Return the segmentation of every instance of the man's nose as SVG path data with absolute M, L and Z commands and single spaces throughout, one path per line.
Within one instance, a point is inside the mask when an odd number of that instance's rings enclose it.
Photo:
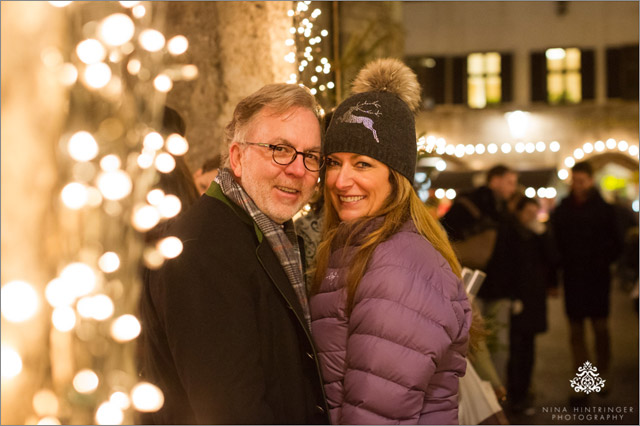
M 286 173 L 293 175 L 297 177 L 303 177 L 306 172 L 306 169 L 304 165 L 304 160 L 303 155 L 297 154 L 293 162 L 286 166 L 285 169 Z

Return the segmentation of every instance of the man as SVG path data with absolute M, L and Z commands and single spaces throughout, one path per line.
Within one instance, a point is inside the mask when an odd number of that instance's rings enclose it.
M 221 155 L 218 154 L 206 160 L 200 168 L 193 173 L 193 178 L 198 190 L 201 195 L 205 193 L 209 187 L 211 183 L 217 176 L 221 161 Z
M 507 202 L 514 194 L 517 188 L 518 175 L 515 171 L 503 165 L 496 165 L 487 172 L 486 185 L 477 188 L 467 194 L 461 194 L 441 221 L 455 248 L 455 243 L 489 228 L 496 230 L 495 244 L 485 268 L 486 278 L 477 295 L 476 302 L 479 306 L 492 334 L 489 345 L 493 361 L 500 380 L 504 383 L 506 378 L 508 351 L 509 321 L 512 287 L 509 280 L 512 252 L 508 246 L 507 236 L 513 224 L 513 218 L 507 209 Z M 504 387 L 494 383 L 498 397 L 504 396 Z
M 176 235 L 183 243 L 183 252 L 147 276 L 141 304 L 145 347 L 143 377 L 161 387 L 165 396 L 164 406 L 148 420 L 162 424 L 286 424 L 327 423 L 326 407 L 315 350 L 310 335 L 310 321 L 299 248 L 291 219 L 312 195 L 322 165 L 320 128 L 315 100 L 308 91 L 296 85 L 271 84 L 239 102 L 224 134 L 229 148 L 225 165 L 206 193 L 170 227 L 165 235 Z
M 594 185 L 592 166 L 587 162 L 578 162 L 572 169 L 571 192 L 559 205 L 552 214 L 551 223 L 560 258 L 564 289 L 565 307 L 570 326 L 570 341 L 574 370 L 576 374 L 586 361 L 591 361 L 605 378 L 610 365 L 610 336 L 607 322 L 610 302 L 610 266 L 616 259 L 622 247 L 616 223 L 616 216 L 613 207 L 604 200 Z M 586 345 L 584 326 L 585 319 L 589 319 L 593 328 L 595 338 L 596 360 L 589 357 Z

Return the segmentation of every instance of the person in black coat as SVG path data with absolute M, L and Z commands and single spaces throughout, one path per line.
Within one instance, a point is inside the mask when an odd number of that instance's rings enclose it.
M 512 256 L 509 268 L 512 287 L 512 306 L 511 310 L 507 391 L 510 411 L 515 414 L 523 412 L 528 415 L 531 401 L 529 393 L 535 355 L 535 335 L 547 330 L 547 292 L 556 287 L 555 269 L 556 259 L 549 235 L 545 232 L 544 225 L 537 220 L 540 205 L 537 199 L 524 196 L 515 204 L 515 221 L 507 237 Z
M 164 392 L 164 405 L 160 410 L 143 417 L 142 422 L 160 424 L 328 424 L 327 409 L 315 350 L 310 333 L 310 318 L 304 283 L 301 252 L 291 219 L 313 193 L 322 164 L 320 128 L 315 100 L 308 90 L 295 85 L 273 84 L 262 88 L 239 103 L 226 130 L 226 141 L 229 145 L 229 157 L 208 191 L 170 225 L 164 235 L 179 237 L 183 246 L 182 254 L 173 259 L 167 259 L 160 269 L 147 272 L 141 297 L 142 336 L 144 349 L 141 376 Z
M 610 266 L 617 258 L 621 248 L 621 243 L 613 207 L 605 201 L 595 187 L 592 166 L 587 162 L 578 162 L 572 169 L 571 192 L 552 213 L 551 222 L 555 239 L 560 256 L 560 266 L 563 276 L 565 307 L 570 325 L 570 341 L 575 372 L 589 359 L 605 376 L 610 364 L 610 340 L 608 324 L 611 279 Z M 590 319 L 595 337 L 595 362 L 589 357 L 586 345 L 584 326 L 585 319 Z
M 455 250 L 457 241 L 463 240 L 489 228 L 496 230 L 495 244 L 485 268 L 481 268 L 486 274 L 486 278 L 477 295 L 476 300 L 487 323 L 490 334 L 487 341 L 496 370 L 502 382 L 506 382 L 506 375 L 508 356 L 508 336 L 510 300 L 512 287 L 507 269 L 510 264 L 511 253 L 507 243 L 508 230 L 513 220 L 507 206 L 507 202 L 516 191 L 518 176 L 514 170 L 504 165 L 496 165 L 487 172 L 486 184 L 468 193 L 459 195 L 449 211 L 441 218 L 441 222 L 449 237 Z M 461 259 L 462 266 L 468 266 L 465 262 Z

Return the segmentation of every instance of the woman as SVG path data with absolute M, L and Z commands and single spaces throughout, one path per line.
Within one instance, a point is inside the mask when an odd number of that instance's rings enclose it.
M 332 422 L 336 424 L 380 424 L 384 423 L 457 424 L 458 378 L 465 373 L 471 309 L 460 278 L 460 267 L 444 232 L 419 199 L 412 187 L 417 155 L 413 112 L 419 104 L 420 90 L 415 75 L 398 60 L 384 59 L 370 64 L 362 70 L 354 83 L 354 94 L 337 108 L 326 135 L 325 225 L 323 241 L 318 249 L 311 301 L 312 329 L 319 353 Z

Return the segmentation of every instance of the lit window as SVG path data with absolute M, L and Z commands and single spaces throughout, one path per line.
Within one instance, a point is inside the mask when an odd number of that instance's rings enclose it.
M 553 48 L 546 50 L 545 54 L 546 58 L 547 78 L 547 99 L 550 104 L 573 103 L 579 103 L 582 99 L 581 51 L 576 48 Z
M 467 58 L 468 105 L 473 108 L 483 108 L 489 105 L 496 105 L 501 103 L 502 99 L 501 55 L 499 53 L 492 52 L 488 53 L 471 53 Z

